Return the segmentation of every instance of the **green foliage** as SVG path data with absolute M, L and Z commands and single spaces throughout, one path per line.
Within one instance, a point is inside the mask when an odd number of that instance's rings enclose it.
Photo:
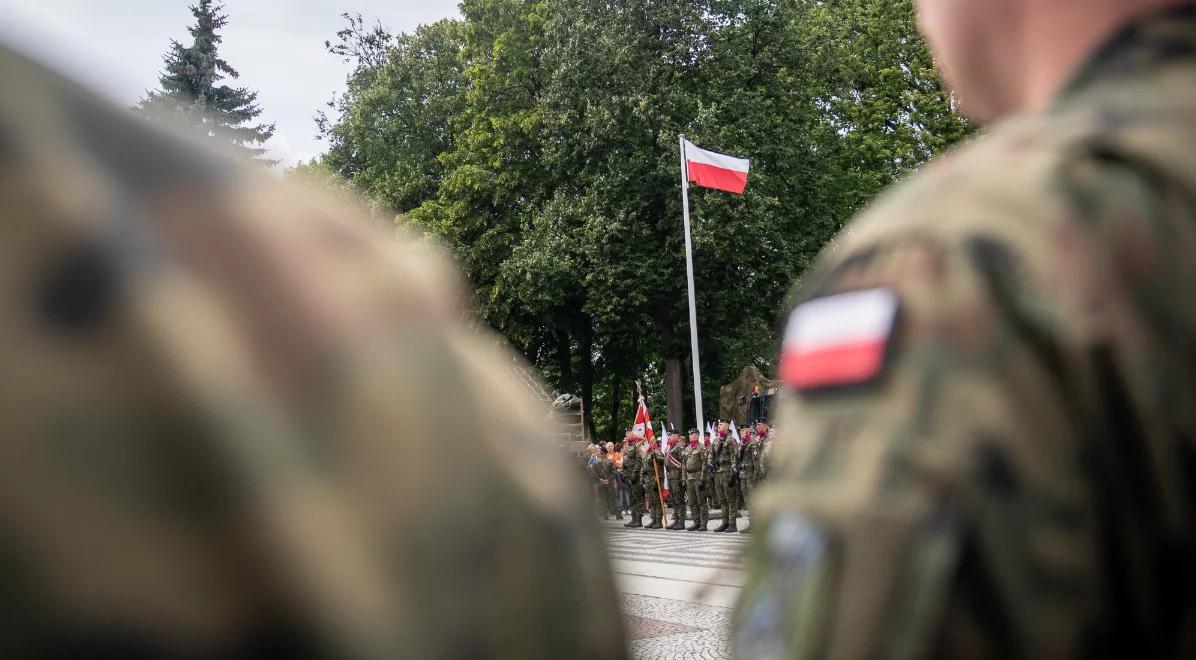
M 249 124 L 262 113 L 256 101 L 257 93 L 241 86 L 237 88 L 216 84 L 227 78 L 238 79 L 239 73 L 217 53 L 222 39 L 218 31 L 228 24 L 222 5 L 213 5 L 212 0 L 200 0 L 199 4 L 189 7 L 197 23 L 188 28 L 194 42 L 188 47 L 172 39 L 169 52 L 164 56 L 165 69 L 159 78 L 160 90 L 150 91 L 136 108 L 146 118 L 189 128 L 204 136 L 212 138 L 246 156 L 269 165 L 275 165 L 277 161 L 262 158 L 267 151 L 262 145 L 274 134 L 275 124 Z
M 734 378 L 747 363 L 772 372 L 776 315 L 787 289 L 857 209 L 890 182 L 968 134 L 968 126 L 955 114 L 915 28 L 910 0 L 614 0 L 464 0 L 461 18 L 422 27 L 360 57 L 335 121 L 325 124 L 333 145 L 323 162 L 402 218 L 447 243 L 462 263 L 482 317 L 527 355 L 560 390 L 580 391 L 602 426 L 613 428 L 629 424 L 634 378 L 642 378 L 659 407 L 669 387 L 690 392 L 665 376 L 669 364 L 688 377 L 688 319 L 681 215 L 678 134 L 710 149 L 752 158 L 752 172 L 745 196 L 691 188 L 705 410 L 714 411 L 720 385 Z M 358 17 L 340 36 L 340 53 L 349 53 L 369 35 Z
M 460 22 L 447 20 L 419 27 L 414 34 L 392 37 L 379 26 L 367 28 L 360 17 L 345 16 L 351 27 L 338 34 L 340 42 L 326 45 L 330 51 L 358 63 L 348 82 L 347 91 L 332 105 L 340 117 L 334 125 L 321 116 L 322 135 L 331 143 L 323 162 L 383 206 L 398 212 L 409 211 L 435 196 L 444 172 L 439 156 L 453 151 L 457 136 L 452 122 L 463 113 L 465 105 L 465 83 Z

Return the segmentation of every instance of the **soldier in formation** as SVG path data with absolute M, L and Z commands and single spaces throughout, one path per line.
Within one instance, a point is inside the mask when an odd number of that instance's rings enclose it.
M 758 432 L 758 424 L 745 429 L 748 434 L 747 440 L 740 449 L 739 463 L 740 469 L 740 492 L 742 496 L 742 508 L 747 509 L 751 503 L 752 492 L 762 475 L 762 440 Z
M 737 532 L 738 504 L 738 442 L 730 436 L 729 422 L 720 421 L 720 429 L 716 435 L 715 442 L 712 448 L 717 498 L 721 503 L 722 524 L 712 531 L 719 532 Z
M 642 469 L 644 462 L 643 439 L 634 433 L 630 431 L 625 435 L 623 457 L 623 474 L 629 493 L 630 521 L 623 526 L 629 528 L 643 528 L 644 503 L 645 493 L 642 477 Z
M 685 495 L 689 506 L 692 523 L 686 531 L 706 531 L 708 522 L 708 507 L 705 495 L 708 458 L 705 450 L 700 442 L 701 434 L 698 429 L 690 429 L 688 443 L 683 452 L 681 458 L 684 468 Z
M 714 433 L 710 439 L 707 448 L 707 454 L 710 462 L 708 474 L 710 497 L 710 510 L 721 512 L 725 508 L 722 494 L 717 485 L 716 447 L 721 447 L 725 438 L 729 435 L 729 420 L 721 419 L 716 421 Z
M 778 418 L 787 436 L 753 505 L 757 542 L 733 626 L 737 658 L 1191 658 L 1196 657 L 1196 307 L 1196 20 L 1196 2 L 1178 0 L 918 0 L 919 22 L 953 93 L 972 118 L 994 122 L 982 136 L 929 164 L 873 204 L 821 257 L 793 293 L 782 345 Z
M 655 439 L 644 440 L 642 451 L 641 478 L 651 524 L 646 528 L 653 529 L 662 529 L 663 508 L 661 486 L 664 477 L 665 461 L 665 455 Z
M 707 435 L 704 439 L 703 450 L 708 462 L 706 474 L 706 487 L 704 494 L 707 510 L 711 512 L 721 509 L 717 496 L 717 490 L 715 486 L 715 470 L 713 449 L 714 447 L 714 439 L 717 435 L 717 429 L 714 434 Z
M 668 441 L 666 458 L 669 486 L 669 498 L 672 509 L 673 522 L 667 528 L 671 530 L 681 530 L 685 529 L 686 509 L 686 499 L 683 454 L 686 449 L 686 443 L 682 442 L 679 434 L 670 432 Z
M 765 420 L 759 420 L 756 425 L 757 433 L 757 438 L 760 443 L 758 470 L 756 478 L 756 486 L 762 485 L 768 478 L 770 463 L 774 444 L 775 432 L 775 428 L 770 426 Z

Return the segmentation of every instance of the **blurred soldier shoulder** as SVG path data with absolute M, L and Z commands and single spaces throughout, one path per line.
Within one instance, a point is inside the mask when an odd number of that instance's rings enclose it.
M 1189 294 L 1196 286 L 1196 22 L 1196 6 L 1140 15 L 1097 48 L 1046 108 L 995 124 L 987 135 L 938 160 L 879 200 L 836 242 L 792 297 L 783 343 L 778 419 L 786 434 L 768 461 L 769 483 L 757 492 L 752 512 L 761 514 L 746 586 L 736 615 L 735 646 L 739 658 L 1078 657 L 1195 657 L 1193 497 L 1196 480 L 1196 307 Z
M 545 415 L 508 375 L 512 359 L 495 339 L 468 329 L 453 274 L 436 251 L 410 240 L 392 238 L 356 215 L 153 128 L 13 54 L 0 50 L 0 232 L 0 364 L 0 514 L 3 520 L 0 656 L 444 658 L 618 658 L 625 654 L 613 585 L 574 469 L 541 431 Z

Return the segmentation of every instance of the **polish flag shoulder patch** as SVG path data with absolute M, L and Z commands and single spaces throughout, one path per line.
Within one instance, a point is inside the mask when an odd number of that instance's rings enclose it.
M 900 304 L 896 293 L 887 288 L 874 288 L 837 294 L 811 300 L 796 307 L 789 317 L 781 353 L 781 380 L 786 386 L 804 391 L 864 384 L 873 381 L 881 375 L 897 320 Z

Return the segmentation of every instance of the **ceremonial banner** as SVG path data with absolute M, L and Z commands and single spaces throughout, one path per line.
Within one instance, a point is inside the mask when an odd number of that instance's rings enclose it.
M 641 397 L 639 402 L 633 427 L 633 432 L 647 440 L 655 440 L 655 435 L 654 430 L 652 429 L 650 416 L 643 398 Z

